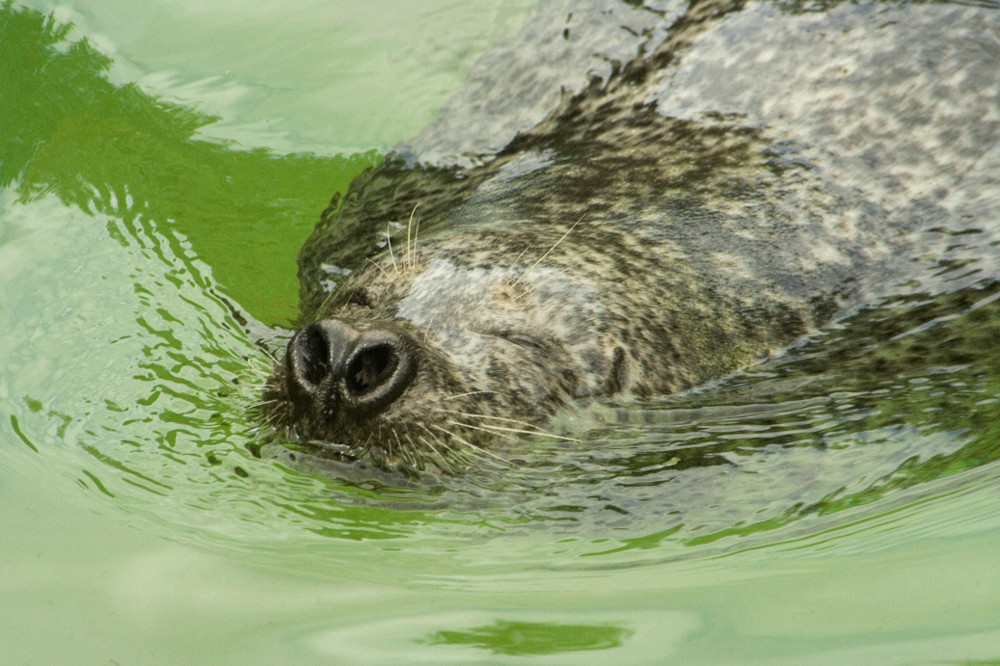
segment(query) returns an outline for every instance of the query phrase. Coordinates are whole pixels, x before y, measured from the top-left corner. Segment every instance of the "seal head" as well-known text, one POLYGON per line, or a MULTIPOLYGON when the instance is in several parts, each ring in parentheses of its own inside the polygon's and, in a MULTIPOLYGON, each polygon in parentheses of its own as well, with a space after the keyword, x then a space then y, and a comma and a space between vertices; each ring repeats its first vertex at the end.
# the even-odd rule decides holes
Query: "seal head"
POLYGON ((484 244, 458 234, 424 243, 401 260, 387 255, 351 277, 336 293, 319 318, 294 334, 264 393, 268 421, 294 435, 301 444, 346 461, 365 460, 383 468, 420 470, 428 460, 448 471, 494 455, 485 449, 496 439, 541 431, 538 424, 567 402, 620 392, 629 382, 625 353, 597 331, 612 318, 585 271, 567 271, 568 256, 549 253, 545 264, 512 264, 528 247, 512 252, 519 239, 515 234, 484 244))

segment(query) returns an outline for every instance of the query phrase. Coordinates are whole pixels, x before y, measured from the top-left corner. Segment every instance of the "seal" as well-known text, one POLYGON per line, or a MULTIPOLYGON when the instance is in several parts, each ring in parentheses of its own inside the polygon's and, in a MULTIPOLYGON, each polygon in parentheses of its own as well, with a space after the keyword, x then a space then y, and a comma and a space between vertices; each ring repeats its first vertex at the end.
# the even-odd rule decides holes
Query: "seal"
POLYGON ((927 229, 995 228, 1000 192, 989 174, 1000 164, 1000 14, 994 8, 920 3, 798 3, 698 0, 650 5, 578 2, 545 6, 513 43, 486 55, 434 124, 353 183, 345 197, 335 197, 300 254, 301 325, 264 388, 264 418, 293 443, 324 457, 417 474, 431 466, 452 474, 489 461, 500 440, 544 431, 546 421, 564 407, 618 396, 639 399, 690 389, 766 358, 820 326, 877 299, 881 289, 929 274, 942 248, 931 245, 927 229))

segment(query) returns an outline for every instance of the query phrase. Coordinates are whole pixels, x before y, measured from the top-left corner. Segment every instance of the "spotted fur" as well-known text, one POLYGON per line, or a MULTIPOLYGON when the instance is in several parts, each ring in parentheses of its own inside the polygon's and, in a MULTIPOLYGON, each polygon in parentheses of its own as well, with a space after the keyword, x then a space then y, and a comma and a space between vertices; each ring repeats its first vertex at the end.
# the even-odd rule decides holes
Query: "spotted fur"
POLYGON ((333 317, 360 330, 386 328, 406 337, 420 359, 416 377, 401 397, 383 412, 359 421, 323 411, 296 416, 284 388, 284 365, 279 363, 265 393, 268 421, 324 454, 416 471, 430 463, 452 472, 494 460, 497 440, 544 430, 546 420, 563 406, 612 396, 647 397, 685 390, 768 357, 820 325, 878 297, 890 285, 932 280, 934 261, 945 252, 925 231, 944 227, 996 234, 1000 225, 1000 186, 993 170, 1000 165, 1000 17, 997 8, 917 3, 749 3, 719 0, 646 6, 582 1, 546 4, 515 42, 486 55, 465 87, 426 131, 354 182, 345 198, 335 198, 300 255, 302 324, 333 317), (606 56, 594 66, 594 47, 593 35, 603 36, 606 56))

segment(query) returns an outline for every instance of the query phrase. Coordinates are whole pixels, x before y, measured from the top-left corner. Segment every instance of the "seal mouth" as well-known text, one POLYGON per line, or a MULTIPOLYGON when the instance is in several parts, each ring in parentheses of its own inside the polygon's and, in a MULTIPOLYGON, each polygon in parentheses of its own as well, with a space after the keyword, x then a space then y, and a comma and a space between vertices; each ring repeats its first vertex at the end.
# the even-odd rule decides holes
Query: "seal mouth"
POLYGON ((352 465, 360 462, 363 457, 362 453, 350 445, 319 440, 302 440, 297 445, 324 458, 348 465, 352 465))
POLYGON ((294 468, 314 472, 352 484, 392 488, 415 488, 428 482, 412 469, 402 466, 390 467, 382 464, 378 458, 370 459, 354 447, 318 440, 301 440, 296 442, 276 443, 269 445, 260 452, 260 456, 285 462, 294 468))

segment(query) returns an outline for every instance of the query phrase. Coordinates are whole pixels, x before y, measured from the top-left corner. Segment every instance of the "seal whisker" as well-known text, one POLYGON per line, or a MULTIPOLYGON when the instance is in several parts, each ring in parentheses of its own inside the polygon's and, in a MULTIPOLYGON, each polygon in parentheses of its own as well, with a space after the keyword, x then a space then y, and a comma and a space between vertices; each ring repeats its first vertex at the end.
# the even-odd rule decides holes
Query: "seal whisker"
POLYGON ((391 235, 389 225, 387 224, 386 234, 386 238, 388 247, 389 255, 393 266, 394 272, 399 273, 399 268, 396 263, 392 246, 391 239, 391 235))
MULTIPOLYGON (((516 432, 546 436, 551 438, 579 443, 579 439, 557 434, 540 427, 536 424, 521 420, 494 415, 463 412, 452 410, 439 409, 440 412, 457 416, 462 416, 481 419, 490 419, 525 426, 526 430, 507 429, 512 432, 516 432)), ((487 428, 501 429, 503 427, 486 423, 480 423, 480 426, 487 428)))
POLYGON ((253 372, 266 371, 271 363, 275 362, 278 359, 270 352, 264 352, 264 347, 260 350, 267 356, 267 360, 260 360, 254 357, 245 357, 246 365, 246 369, 253 372))
MULTIPOLYGON (((375 442, 381 442, 383 438, 382 437, 382 425, 380 422, 375 438, 375 442)), ((366 452, 370 450, 369 443, 372 439, 371 433, 366 443, 365 448, 366 452)))
MULTIPOLYGON (((483 455, 493 459, 506 465, 512 464, 503 458, 485 449, 470 442, 466 439, 439 426, 435 425, 433 427, 448 435, 456 441, 460 442, 479 455, 483 455)), ((463 428, 463 424, 457 423, 453 424, 463 428)))
POLYGON ((526 427, 535 429, 534 432, 546 434, 545 431, 535 424, 522 420, 494 415, 464 412, 453 410, 447 410, 439 409, 438 411, 455 415, 483 419, 489 419, 503 421, 522 425, 526 427))
POLYGON ((276 427, 278 420, 278 413, 272 412, 270 413, 262 413, 258 414, 257 422, 261 425, 272 427, 276 427))
MULTIPOLYGON (((387 271, 378 264, 370 258, 366 258, 367 262, 374 266, 383 273, 386 277, 391 279, 391 277, 387 271)), ((346 307, 347 303, 342 307, 346 307)))
MULTIPOLYGON (((423 446, 430 449, 433 453, 433 459, 436 465, 442 470, 448 473, 455 473, 458 471, 457 467, 454 463, 454 456, 450 459, 446 456, 430 441, 425 437, 420 436, 418 440, 423 446)), ((431 436, 433 440, 444 446, 442 442, 435 437, 431 436)), ((412 440, 408 434, 407 437, 412 442, 412 440)))
POLYGON ((416 210, 419 206, 421 202, 417 202, 414 206, 409 217, 407 228, 407 242, 406 265, 411 268, 415 265, 416 235, 419 231, 419 217, 417 220, 417 227, 413 239, 413 243, 411 246, 411 229, 413 225, 414 217, 416 210))
MULTIPOLYGON (((498 456, 490 451, 447 429, 442 426, 435 426, 435 429, 445 433, 456 443, 462 445, 461 450, 451 446, 451 451, 459 451, 464 459, 470 460, 479 465, 501 462, 506 465, 510 465, 510 462, 498 456)), ((463 428, 471 427, 467 424, 453 421, 448 421, 448 425, 453 425, 463 428)))
POLYGON ((504 437, 508 439, 515 439, 512 434, 496 431, 486 427, 458 421, 447 421, 448 424, 463 428, 485 432, 504 437))
POLYGON ((569 442, 580 443, 579 439, 554 434, 536 430, 529 430, 510 428, 489 424, 481 424, 477 426, 470 424, 463 424, 455 422, 450 422, 456 425, 463 425, 470 428, 495 433, 508 433, 530 435, 542 435, 569 442))
POLYGON ((486 467, 496 465, 495 461, 484 455, 477 448, 465 448, 469 445, 463 442, 453 434, 451 434, 451 441, 446 441, 434 436, 435 441, 439 441, 447 450, 452 470, 458 471, 463 466, 467 469, 475 467, 486 467))
MULTIPOLYGON (((492 417, 488 415, 455 411, 454 410, 436 409, 438 413, 449 415, 453 417, 464 417, 474 419, 479 419, 478 425, 483 428, 488 427, 501 427, 488 423, 483 423, 482 420, 492 418, 495 420, 502 420, 525 427, 524 432, 542 435, 550 434, 531 423, 512 419, 502 419, 502 417, 492 417)), ((463 424, 474 427, 472 424, 463 422, 463 424)))
POLYGON ((487 455, 485 450, 477 446, 455 434, 445 430, 449 434, 453 444, 448 445, 449 455, 468 468, 475 467, 487 467, 498 466, 505 467, 511 464, 507 461, 495 456, 491 457, 487 455))
POLYGON ((263 425, 274 426, 276 422, 278 415, 277 413, 272 413, 268 414, 261 414, 261 420, 263 425))
POLYGON ((399 437, 398 431, 393 427, 392 432, 398 448, 396 451, 395 455, 399 457, 403 457, 406 452, 405 448, 402 443, 399 437))
POLYGON ((399 457, 406 466, 412 469, 423 469, 422 459, 418 452, 417 448, 412 439, 408 434, 404 433, 403 439, 409 443, 408 447, 403 445, 403 441, 399 437, 398 433, 394 430, 395 435, 399 446, 399 457))
POLYGON ((420 441, 430 448, 436 455, 439 462, 439 467, 444 471, 451 473, 457 472, 458 466, 457 461, 465 461, 467 457, 464 451, 457 449, 453 446, 439 438, 421 425, 421 428, 426 432, 428 437, 444 449, 448 455, 441 453, 426 437, 419 437, 420 441))
MULTIPOLYGON (((437 448, 423 437, 418 437, 418 441, 425 447, 431 450, 435 457, 439 459, 441 458, 441 455, 437 448)), ((418 448, 416 443, 408 432, 405 436, 406 439, 414 449, 418 448)))
POLYGON ((510 285, 511 288, 515 287, 535 268, 569 235, 583 219, 582 215, 541 257, 525 271, 521 274, 515 282, 510 285))
POLYGON ((423 340, 425 344, 428 343, 428 337, 435 321, 437 317, 437 313, 435 313, 428 322, 424 328, 423 333, 423 340))
MULTIPOLYGON (((449 452, 456 456, 461 456, 464 460, 468 455, 464 450, 457 448, 449 443, 449 442, 440 438, 432 432, 423 424, 418 424, 419 427, 426 432, 428 436, 449 452)), ((450 437, 454 437, 453 433, 446 430, 442 430, 450 437)), ((474 460, 477 456, 473 455, 474 460)))
MULTIPOLYGON (((259 341, 257 341, 254 346, 265 355, 271 363, 277 362, 278 358, 273 351, 259 341)), ((245 358, 250 369, 257 369, 257 365, 258 360, 252 356, 245 357, 245 358)))
POLYGON ((442 397, 440 401, 445 401, 476 395, 491 395, 495 393, 495 391, 479 390, 480 391, 475 391, 463 393, 442 397))
POLYGON ((524 255, 527 251, 529 247, 525 247, 518 255, 508 267, 505 272, 509 275, 512 271, 518 262, 524 255))
POLYGON ((259 409, 271 404, 275 404, 279 403, 277 399, 270 399, 266 400, 262 400, 252 404, 249 409, 259 409))

